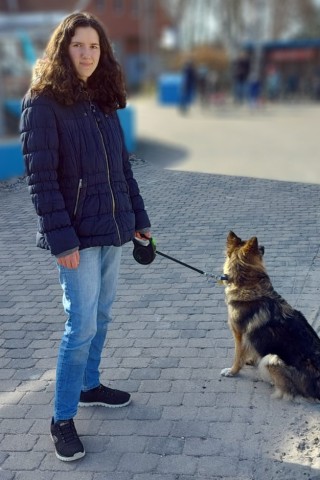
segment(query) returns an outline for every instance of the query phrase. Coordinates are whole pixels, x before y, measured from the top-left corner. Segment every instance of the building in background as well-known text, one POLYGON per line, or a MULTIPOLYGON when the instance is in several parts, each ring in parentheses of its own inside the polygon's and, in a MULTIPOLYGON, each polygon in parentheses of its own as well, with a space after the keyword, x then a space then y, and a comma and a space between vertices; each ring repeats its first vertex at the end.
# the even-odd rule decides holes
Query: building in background
MULTIPOLYGON (((260 79, 262 83, 262 93, 264 92, 267 99, 278 100, 320 100, 320 39, 314 38, 309 39, 292 39, 268 41, 261 44, 261 74, 260 79)), ((245 44, 244 46, 250 56, 255 49, 255 44, 245 44)))
POLYGON ((145 83, 153 82, 163 67, 163 60, 160 45, 163 37, 166 31, 171 25, 171 21, 168 14, 163 7, 162 2, 158 0, 89 0, 80 2, 82 9, 89 11, 99 17, 106 26, 109 36, 112 40, 118 60, 122 66, 125 72, 127 82, 127 86, 131 91, 139 89, 145 83))

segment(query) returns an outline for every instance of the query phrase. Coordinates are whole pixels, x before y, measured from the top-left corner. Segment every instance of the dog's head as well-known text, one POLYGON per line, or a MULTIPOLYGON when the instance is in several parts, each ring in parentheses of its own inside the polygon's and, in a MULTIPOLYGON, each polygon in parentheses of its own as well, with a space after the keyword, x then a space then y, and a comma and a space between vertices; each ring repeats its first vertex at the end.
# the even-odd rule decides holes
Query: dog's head
POLYGON ((248 240, 243 240, 237 236, 234 232, 230 231, 227 238, 226 249, 226 253, 228 257, 234 254, 240 253, 241 256, 257 256, 262 259, 265 250, 263 246, 258 244, 257 237, 252 237, 248 240))
POLYGON ((252 237, 248 240, 243 240, 237 236, 234 232, 230 231, 227 238, 226 247, 226 259, 224 269, 224 273, 228 275, 229 278, 236 282, 238 279, 241 283, 248 279, 253 280, 253 277, 260 276, 261 274, 265 274, 265 269, 263 263, 264 247, 258 244, 257 237, 252 237))

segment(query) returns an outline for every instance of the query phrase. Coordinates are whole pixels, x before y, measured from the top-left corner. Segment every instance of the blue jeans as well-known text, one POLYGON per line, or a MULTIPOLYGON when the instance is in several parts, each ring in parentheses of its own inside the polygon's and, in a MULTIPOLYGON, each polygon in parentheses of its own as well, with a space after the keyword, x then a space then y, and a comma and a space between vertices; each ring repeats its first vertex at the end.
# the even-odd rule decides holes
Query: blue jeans
POLYGON ((106 246, 89 248, 80 251, 80 263, 78 269, 69 269, 58 265, 60 281, 63 291, 63 305, 67 318, 58 356, 56 375, 55 405, 54 416, 55 421, 71 419, 76 415, 81 390, 87 391, 100 385, 99 368, 102 351, 106 337, 108 325, 111 319, 110 314, 116 291, 121 255, 121 247, 106 246))

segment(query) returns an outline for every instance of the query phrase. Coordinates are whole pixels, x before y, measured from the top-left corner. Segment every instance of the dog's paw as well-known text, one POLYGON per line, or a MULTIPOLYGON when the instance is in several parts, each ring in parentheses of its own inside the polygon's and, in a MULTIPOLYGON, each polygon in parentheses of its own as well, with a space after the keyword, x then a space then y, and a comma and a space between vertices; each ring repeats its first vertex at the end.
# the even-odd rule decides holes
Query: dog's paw
POLYGON ((280 389, 276 387, 272 393, 271 394, 271 398, 274 399, 283 399, 284 397, 284 392, 280 389))
POLYGON ((221 370, 220 375, 223 376, 227 377, 231 377, 233 376, 232 369, 230 368, 225 368, 221 370))

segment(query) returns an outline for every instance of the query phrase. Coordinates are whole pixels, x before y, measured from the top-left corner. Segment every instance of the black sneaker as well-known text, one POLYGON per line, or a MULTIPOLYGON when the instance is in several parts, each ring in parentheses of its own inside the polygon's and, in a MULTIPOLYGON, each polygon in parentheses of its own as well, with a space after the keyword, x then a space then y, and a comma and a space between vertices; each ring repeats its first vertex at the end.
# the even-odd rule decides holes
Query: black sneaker
POLYGON ((63 461, 73 461, 83 457, 85 455, 85 451, 83 445, 78 436, 76 429, 74 425, 73 419, 54 422, 52 417, 51 428, 51 437, 54 443, 57 458, 63 461))
POLYGON ((86 392, 81 391, 79 405, 80 407, 93 406, 100 406, 112 408, 115 408, 127 406, 131 401, 131 396, 129 393, 107 387, 100 384, 101 385, 86 392))

